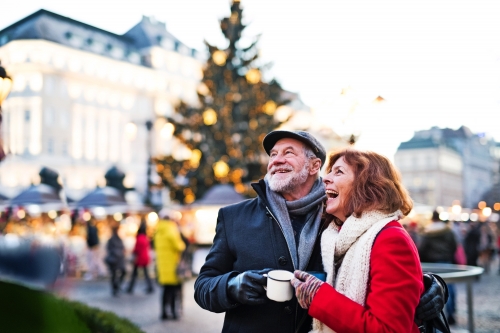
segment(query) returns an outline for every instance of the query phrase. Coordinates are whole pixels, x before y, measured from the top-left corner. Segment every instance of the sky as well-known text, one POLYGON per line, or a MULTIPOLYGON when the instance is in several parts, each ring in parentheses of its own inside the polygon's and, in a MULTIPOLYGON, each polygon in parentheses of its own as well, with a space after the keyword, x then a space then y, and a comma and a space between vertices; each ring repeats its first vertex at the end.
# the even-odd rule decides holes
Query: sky
MULTIPOLYGON (((425 0, 412 1, 374 0, 367 1, 311 0, 242 0, 244 21, 250 25, 244 32, 248 38, 261 34, 260 47, 262 59, 274 64, 266 76, 276 78, 284 88, 297 93, 321 121, 342 134, 353 132, 360 133, 358 148, 373 150, 392 158, 399 144, 410 139, 415 131, 437 126, 456 129, 463 125, 500 141, 500 19, 500 5, 497 1, 425 0), (384 103, 371 103, 378 96, 383 97, 384 103)), ((169 31, 186 44, 199 50, 204 50, 203 40, 222 47, 226 45, 217 22, 229 13, 229 0, 140 0, 117 1, 113 0, 62 1, 58 0, 16 0, 2 6, 1 29, 42 8, 121 35, 140 21, 143 15, 152 16, 166 24, 169 31)))

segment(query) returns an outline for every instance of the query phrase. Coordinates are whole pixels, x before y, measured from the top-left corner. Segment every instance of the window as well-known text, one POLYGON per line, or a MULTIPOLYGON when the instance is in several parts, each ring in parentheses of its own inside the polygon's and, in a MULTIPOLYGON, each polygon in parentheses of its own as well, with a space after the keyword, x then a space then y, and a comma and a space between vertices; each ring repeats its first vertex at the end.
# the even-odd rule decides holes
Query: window
POLYGON ((25 122, 29 122, 30 120, 30 112, 29 110, 25 110, 24 114, 24 118, 25 122))
POLYGON ((68 144, 66 141, 62 143, 62 154, 63 156, 67 156, 68 154, 68 144))
POLYGON ((45 111, 45 125, 48 126, 52 126, 54 123, 54 111, 51 107, 47 107, 45 111))
POLYGON ((54 140, 51 138, 47 140, 47 153, 49 154, 53 154, 54 152, 54 140))

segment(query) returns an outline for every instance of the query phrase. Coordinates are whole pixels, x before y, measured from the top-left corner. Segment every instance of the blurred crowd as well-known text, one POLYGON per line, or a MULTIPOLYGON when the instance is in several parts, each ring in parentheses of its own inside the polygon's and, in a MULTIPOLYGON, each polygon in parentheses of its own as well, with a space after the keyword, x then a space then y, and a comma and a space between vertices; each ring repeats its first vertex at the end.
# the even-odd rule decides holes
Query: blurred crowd
MULTIPOLYGON (((420 226, 417 222, 411 221, 404 226, 417 247, 421 262, 430 263, 453 264, 461 265, 478 266, 484 268, 484 274, 490 273, 491 264, 496 253, 500 254, 500 234, 498 226, 495 222, 463 221, 458 221, 442 220, 438 211, 433 211, 432 216, 428 224, 420 226)), ((456 322, 455 314, 456 310, 456 293, 454 284, 448 284, 449 298, 445 308, 449 324, 453 326, 456 322)), ((500 265, 498 273, 500 275, 500 265)))
POLYGON ((157 213, 156 223, 149 223, 147 215, 140 216, 134 230, 130 224, 112 219, 99 219, 89 214, 85 220, 74 219, 69 232, 52 237, 45 237, 43 232, 18 232, 17 228, 32 229, 25 220, 7 222, 0 235, 0 247, 1 251, 0 275, 15 280, 50 287, 57 279, 68 278, 81 278, 88 281, 96 279, 109 279, 111 296, 118 297, 122 293, 134 293, 136 285, 144 284, 144 292, 151 295, 155 288, 161 288, 161 301, 160 316, 162 320, 179 318, 182 312, 182 282, 192 276, 192 255, 194 250, 192 241, 183 235, 179 224, 179 212, 164 209, 157 213), (37 269, 49 256, 54 264, 43 270, 37 269))
POLYGON ((427 225, 421 225, 412 221, 403 225, 414 241, 419 251, 421 261, 426 262, 429 252, 438 257, 444 254, 445 258, 451 253, 452 259, 435 258, 431 262, 450 261, 455 264, 462 264, 483 267, 486 273, 490 272, 491 263, 495 254, 500 254, 500 229, 497 222, 463 221, 458 221, 440 220, 438 211, 434 211, 431 220, 427 225), (447 232, 451 231, 454 237, 454 241, 446 241, 440 243, 440 249, 436 249, 430 246, 427 240, 447 232))

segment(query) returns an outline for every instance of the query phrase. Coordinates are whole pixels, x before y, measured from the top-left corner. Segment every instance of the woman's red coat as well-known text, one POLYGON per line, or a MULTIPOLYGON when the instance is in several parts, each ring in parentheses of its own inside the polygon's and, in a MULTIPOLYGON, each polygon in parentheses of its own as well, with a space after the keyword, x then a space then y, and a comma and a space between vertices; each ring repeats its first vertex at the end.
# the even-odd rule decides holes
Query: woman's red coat
POLYGON ((324 323, 338 333, 370 332, 419 333, 418 327, 414 322, 414 314, 423 290, 422 272, 417 250, 411 238, 398 222, 392 221, 378 235, 372 248, 366 305, 362 306, 339 293, 331 286, 325 282, 320 288, 314 298, 309 309, 309 314, 324 323))

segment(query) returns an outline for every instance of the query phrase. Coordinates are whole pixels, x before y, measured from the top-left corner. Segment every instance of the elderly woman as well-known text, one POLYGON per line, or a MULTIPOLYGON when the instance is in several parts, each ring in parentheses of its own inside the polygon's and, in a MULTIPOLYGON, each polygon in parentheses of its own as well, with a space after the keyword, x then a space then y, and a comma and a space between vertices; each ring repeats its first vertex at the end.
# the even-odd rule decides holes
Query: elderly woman
POLYGON ((292 281, 300 305, 305 308, 314 319, 312 332, 420 332, 414 321, 415 311, 424 288, 422 280, 422 272, 417 250, 412 240, 398 221, 412 209, 412 202, 401 182, 398 172, 387 158, 376 153, 358 151, 350 148, 330 155, 326 170, 327 174, 323 180, 327 194, 326 211, 332 221, 323 234, 321 240, 321 248, 324 267, 327 274, 327 284, 303 271, 295 271, 295 277, 292 281))

